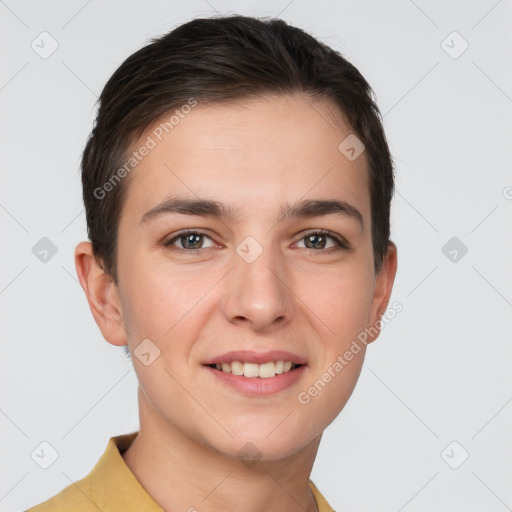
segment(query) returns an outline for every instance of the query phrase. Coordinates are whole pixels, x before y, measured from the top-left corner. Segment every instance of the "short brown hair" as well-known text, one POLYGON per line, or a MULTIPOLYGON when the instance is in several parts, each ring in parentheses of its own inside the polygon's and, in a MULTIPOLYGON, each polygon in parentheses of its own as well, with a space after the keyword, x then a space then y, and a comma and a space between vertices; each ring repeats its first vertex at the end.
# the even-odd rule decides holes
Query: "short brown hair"
POLYGON ((312 36, 280 19, 266 19, 234 15, 230 16, 195 19, 152 41, 126 59, 107 82, 100 96, 97 117, 83 153, 81 165, 83 192, 89 238, 95 255, 107 274, 117 283, 117 232, 124 195, 129 182, 125 179, 114 182, 115 174, 126 160, 132 145, 152 123, 166 113, 187 104, 191 98, 200 103, 236 100, 267 94, 286 94, 301 92, 329 100, 339 107, 356 136, 363 142, 369 170, 369 188, 371 203, 372 239, 375 273, 379 272, 387 249, 390 233, 390 206, 394 188, 393 164, 372 89, 359 71, 338 52, 320 42, 312 36))

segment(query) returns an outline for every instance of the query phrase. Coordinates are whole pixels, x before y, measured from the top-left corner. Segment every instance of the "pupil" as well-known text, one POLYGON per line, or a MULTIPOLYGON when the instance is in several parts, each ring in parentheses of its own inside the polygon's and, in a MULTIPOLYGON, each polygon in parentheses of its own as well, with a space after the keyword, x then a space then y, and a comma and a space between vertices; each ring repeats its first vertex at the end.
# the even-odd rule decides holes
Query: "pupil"
POLYGON ((195 246, 194 242, 194 238, 196 239, 196 243, 197 243, 197 239, 199 239, 201 235, 194 234, 190 234, 185 236, 186 240, 186 244, 184 245, 187 247, 192 246, 193 249, 195 246))
MULTIPOLYGON (((319 238, 324 240, 324 244, 321 245, 322 249, 323 248, 325 244, 325 237, 323 235, 319 235, 313 234, 315 235, 310 235, 305 239, 307 239, 307 243, 306 244, 308 248, 311 248, 311 245, 310 245, 313 241, 313 244, 318 241, 319 238)), ((317 246, 312 245, 315 247, 317 246)))

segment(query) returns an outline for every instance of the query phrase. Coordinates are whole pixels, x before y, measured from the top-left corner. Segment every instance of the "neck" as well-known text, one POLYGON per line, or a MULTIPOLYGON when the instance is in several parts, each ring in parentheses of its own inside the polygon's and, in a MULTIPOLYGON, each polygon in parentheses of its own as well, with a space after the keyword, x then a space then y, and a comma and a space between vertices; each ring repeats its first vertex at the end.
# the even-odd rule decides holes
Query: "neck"
POLYGON ((237 458, 222 453, 189 437, 163 419, 147 401, 139 386, 140 429, 137 437, 123 456, 124 461, 152 498, 167 512, 179 510, 209 512, 221 510, 243 510, 247 512, 262 512, 272 510, 283 512, 317 512, 318 508, 309 486, 309 478, 320 440, 320 435, 300 450, 287 458, 278 460, 260 460, 254 465, 245 465, 237 458))

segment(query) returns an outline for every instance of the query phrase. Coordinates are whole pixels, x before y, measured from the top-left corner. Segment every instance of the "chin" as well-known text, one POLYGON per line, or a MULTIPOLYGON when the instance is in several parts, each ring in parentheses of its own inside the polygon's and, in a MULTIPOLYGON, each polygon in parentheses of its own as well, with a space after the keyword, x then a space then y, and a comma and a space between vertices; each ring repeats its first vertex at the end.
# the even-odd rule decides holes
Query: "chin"
MULTIPOLYGON (((306 430, 295 424, 287 424, 285 419, 280 426, 278 421, 271 424, 256 424, 251 428, 232 427, 229 431, 234 437, 223 436, 222 442, 219 438, 210 440, 215 449, 230 457, 236 457, 250 467, 251 461, 275 461, 284 459, 292 456, 301 450, 315 439, 319 434, 308 435, 306 430)), ((284 414, 281 421, 286 417, 284 414)))

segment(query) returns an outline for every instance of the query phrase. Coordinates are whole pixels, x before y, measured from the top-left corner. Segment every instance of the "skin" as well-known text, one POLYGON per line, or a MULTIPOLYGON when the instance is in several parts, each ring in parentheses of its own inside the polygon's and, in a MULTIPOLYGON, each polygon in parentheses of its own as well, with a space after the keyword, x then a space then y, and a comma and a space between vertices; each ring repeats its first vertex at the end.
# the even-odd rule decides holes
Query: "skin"
POLYGON ((297 394, 308 389, 349 347, 358 334, 376 323, 388 305, 397 267, 397 247, 391 242, 381 271, 375 276, 371 238, 371 217, 366 154, 351 162, 337 148, 351 131, 330 103, 298 94, 195 107, 133 171, 120 218, 118 241, 118 286, 103 271, 88 242, 78 244, 75 254, 77 272, 95 319, 105 339, 115 346, 128 344, 139 381, 140 433, 123 458, 150 495, 167 511, 195 508, 204 512, 223 510, 268 511, 317 511, 308 481, 323 430, 333 421, 346 404, 356 384, 364 359, 365 347, 305 406, 298 401, 297 394), (307 360, 306 371, 297 383, 272 397, 248 397, 219 382, 201 365, 209 358, 235 349, 262 351, 283 349, 301 355, 307 360), (165 199, 175 195, 219 200, 241 211, 237 220, 170 213, 141 224, 141 215, 165 199), (353 217, 334 215, 276 221, 281 205, 306 199, 335 199, 347 201, 363 214, 363 228, 353 217), (304 237, 317 229, 325 229, 347 240, 352 248, 326 252, 336 244, 330 237, 309 248, 304 237), (235 250, 248 235, 254 238, 264 250, 254 262, 248 264, 235 250), (195 244, 203 250, 185 249, 187 240, 182 238, 167 248, 162 244, 187 227, 207 234, 195 244), (160 349, 160 356, 147 367, 132 352, 147 337, 160 349), (249 468, 236 455, 248 441, 258 448, 262 459, 249 468))

